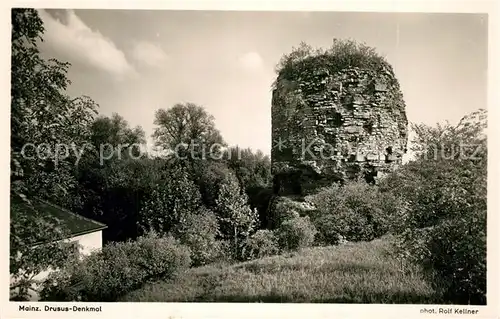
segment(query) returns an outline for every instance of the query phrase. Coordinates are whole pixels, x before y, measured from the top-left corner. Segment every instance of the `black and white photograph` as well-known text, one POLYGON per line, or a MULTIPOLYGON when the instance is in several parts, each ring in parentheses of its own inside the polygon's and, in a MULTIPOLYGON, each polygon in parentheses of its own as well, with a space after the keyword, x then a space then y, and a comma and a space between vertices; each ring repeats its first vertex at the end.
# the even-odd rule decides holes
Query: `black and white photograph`
POLYGON ((206 10, 146 9, 64 9, 13 7, 10 11, 10 162, 9 299, 21 313, 34 310, 48 316, 56 312, 84 312, 90 316, 102 313, 108 303, 232 303, 420 305, 415 315, 479 315, 481 307, 494 303, 487 287, 487 260, 488 158, 488 12, 411 12, 206 10))

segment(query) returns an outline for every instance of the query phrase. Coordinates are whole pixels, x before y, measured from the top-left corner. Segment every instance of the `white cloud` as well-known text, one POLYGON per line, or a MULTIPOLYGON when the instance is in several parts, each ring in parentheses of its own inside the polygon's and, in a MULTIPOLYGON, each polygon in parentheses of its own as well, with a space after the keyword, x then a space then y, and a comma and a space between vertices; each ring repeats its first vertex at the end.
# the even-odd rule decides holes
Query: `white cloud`
POLYGON ((144 41, 140 41, 135 43, 131 53, 133 58, 138 62, 146 66, 155 68, 164 66, 168 60, 168 56, 161 47, 156 44, 149 42, 144 41))
POLYGON ((115 75, 121 76, 134 71, 132 67, 128 62, 123 52, 117 48, 115 44, 109 39, 104 36, 97 30, 93 30, 82 21, 72 10, 68 10, 65 17, 66 23, 63 23, 43 10, 38 11, 44 23, 45 30, 44 39, 46 43, 54 48, 59 53, 64 55, 71 62, 82 62, 115 75))
POLYGON ((241 67, 247 70, 252 71, 256 70, 261 69, 263 65, 263 61, 259 53, 255 52, 248 52, 240 56, 238 60, 241 67))

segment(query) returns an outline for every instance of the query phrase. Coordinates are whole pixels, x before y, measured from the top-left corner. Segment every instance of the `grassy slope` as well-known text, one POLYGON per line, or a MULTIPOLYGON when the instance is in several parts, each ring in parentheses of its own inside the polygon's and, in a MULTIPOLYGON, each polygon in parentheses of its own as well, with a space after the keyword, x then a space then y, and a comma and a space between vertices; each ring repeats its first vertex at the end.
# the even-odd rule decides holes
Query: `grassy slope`
POLYGON ((208 266, 190 269, 171 282, 159 282, 148 284, 142 288, 127 295, 120 301, 147 302, 211 302, 215 301, 226 302, 305 302, 360 303, 437 303, 432 290, 413 269, 407 269, 403 272, 399 263, 389 255, 390 245, 388 240, 377 239, 371 242, 361 243, 353 243, 335 247, 318 247, 306 249, 294 254, 275 256, 227 266, 208 266))

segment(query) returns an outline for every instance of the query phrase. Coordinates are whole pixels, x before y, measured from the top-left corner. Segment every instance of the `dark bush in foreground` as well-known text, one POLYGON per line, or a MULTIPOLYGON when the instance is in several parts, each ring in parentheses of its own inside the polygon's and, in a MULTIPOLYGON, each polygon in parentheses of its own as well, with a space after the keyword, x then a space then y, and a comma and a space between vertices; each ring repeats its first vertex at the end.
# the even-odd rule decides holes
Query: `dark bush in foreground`
POLYGON ((246 240, 245 245, 245 254, 246 259, 255 259, 278 254, 279 252, 278 240, 276 236, 273 231, 269 230, 259 230, 250 237, 250 238, 246 240))
POLYGON ((296 218, 300 216, 299 210, 297 208, 295 203, 290 199, 286 197, 274 197, 270 205, 267 218, 268 222, 267 226, 271 229, 276 229, 285 221, 291 219, 296 218))
POLYGON ((462 304, 486 304, 486 236, 485 232, 486 226, 486 211, 469 214, 465 219, 447 221, 436 227, 430 232, 427 244, 430 254, 424 265, 433 276, 430 279, 437 288, 443 291, 444 298, 462 304))
POLYGON ((451 162, 432 163, 423 161, 415 163, 400 173, 401 178, 409 178, 420 185, 411 191, 400 193, 410 203, 404 221, 404 229, 399 236, 399 245, 401 257, 422 267, 429 280, 447 301, 459 304, 485 304, 486 298, 486 167, 482 170, 467 163, 451 162))
POLYGON ((384 190, 395 193, 408 203, 399 237, 399 246, 401 256, 424 269, 428 279, 442 295, 445 301, 457 304, 486 304, 486 223, 487 201, 487 147, 484 132, 486 115, 485 111, 479 111, 463 118, 456 127, 448 124, 431 127, 424 125, 415 125, 416 138, 413 143, 417 156, 416 160, 405 165, 385 180, 381 186, 384 190))
POLYGON ((48 301, 113 301, 125 294, 140 287, 149 280, 172 278, 180 271, 187 269, 190 263, 190 252, 188 248, 181 245, 173 238, 159 238, 154 235, 149 235, 145 237, 141 237, 135 242, 118 243, 105 246, 100 252, 94 253, 80 261, 50 275, 44 285, 41 295, 42 299, 48 301))
POLYGON ((284 221, 276 231, 280 247, 284 250, 298 250, 298 249, 310 246, 314 242, 314 238, 317 232, 314 226, 310 221, 309 216, 303 217, 297 217, 290 219, 284 221))
POLYGON ((181 243, 189 247, 191 251, 192 266, 200 266, 214 261, 222 257, 224 253, 222 242, 216 239, 218 232, 218 225, 217 216, 211 211, 207 209, 202 209, 196 214, 191 214, 187 215, 182 224, 175 228, 175 236, 180 239, 181 243))
POLYGON ((458 304, 486 304, 486 179, 482 182, 474 177, 475 173, 465 174, 455 162, 455 167, 451 166, 446 168, 440 165, 434 165, 433 177, 421 177, 419 188, 404 195, 412 204, 409 208, 405 220, 405 228, 399 236, 399 252, 402 258, 422 267, 429 281, 437 291, 441 292, 445 300, 458 304), (435 183, 446 183, 446 188, 439 191, 435 183))
POLYGON ((370 185, 364 182, 351 182, 342 186, 336 184, 330 187, 324 189, 317 194, 309 196, 308 200, 315 204, 317 210, 312 220, 318 232, 317 239, 321 244, 337 244, 342 237, 349 241, 368 241, 381 236, 394 229, 397 222, 403 209, 400 200, 390 193, 381 193, 376 186, 370 185))

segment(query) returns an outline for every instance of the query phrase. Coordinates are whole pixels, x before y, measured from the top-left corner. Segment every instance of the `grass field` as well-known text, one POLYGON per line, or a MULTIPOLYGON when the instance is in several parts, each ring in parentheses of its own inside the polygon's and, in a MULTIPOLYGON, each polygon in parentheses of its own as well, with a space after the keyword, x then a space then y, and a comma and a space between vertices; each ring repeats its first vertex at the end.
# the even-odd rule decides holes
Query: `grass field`
POLYGON ((169 282, 159 282, 148 284, 142 288, 127 295, 119 301, 146 302, 280 302, 335 303, 434 303, 438 302, 432 289, 414 269, 401 269, 401 265, 389 254, 391 247, 388 239, 379 239, 371 242, 351 243, 334 247, 317 247, 305 249, 293 254, 276 256, 230 265, 212 265, 191 269, 169 282))

